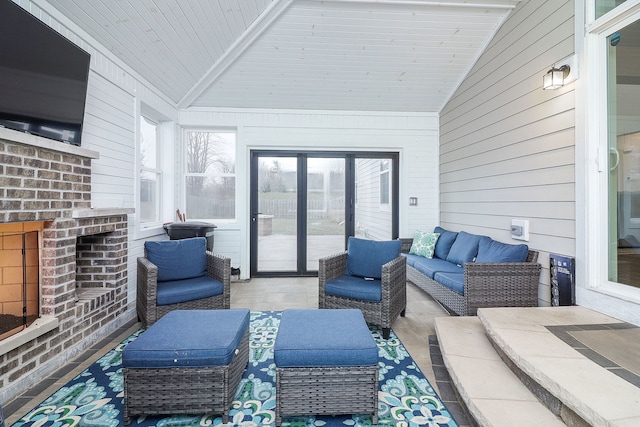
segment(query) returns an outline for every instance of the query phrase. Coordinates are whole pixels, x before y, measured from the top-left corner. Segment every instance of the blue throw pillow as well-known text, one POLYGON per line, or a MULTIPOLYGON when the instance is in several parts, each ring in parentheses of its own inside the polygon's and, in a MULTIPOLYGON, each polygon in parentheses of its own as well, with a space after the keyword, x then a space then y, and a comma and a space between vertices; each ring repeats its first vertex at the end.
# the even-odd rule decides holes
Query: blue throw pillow
POLYGON ((145 242, 145 253, 147 258, 158 267, 158 281, 178 280, 204 276, 207 272, 206 245, 206 239, 203 237, 197 237, 178 240, 149 241, 145 242))
POLYGON ((435 257, 446 260, 450 250, 458 234, 459 233, 446 230, 438 226, 434 228, 434 233, 439 233, 440 235, 436 243, 435 249, 434 253, 435 257))
POLYGON ((463 265, 464 263, 473 261, 478 252, 479 242, 483 236, 471 234, 461 231, 456 238, 447 256, 446 260, 458 265, 463 265))
POLYGON ((368 277, 380 279, 382 273, 381 269, 382 265, 400 256, 402 242, 398 240, 386 241, 376 241, 349 237, 348 241, 347 258, 347 274, 360 277, 368 277))
POLYGON ((476 262, 525 262, 528 254, 528 246, 525 244, 517 244, 515 245, 498 242, 488 237, 484 237, 479 241, 478 253, 476 258, 476 262))

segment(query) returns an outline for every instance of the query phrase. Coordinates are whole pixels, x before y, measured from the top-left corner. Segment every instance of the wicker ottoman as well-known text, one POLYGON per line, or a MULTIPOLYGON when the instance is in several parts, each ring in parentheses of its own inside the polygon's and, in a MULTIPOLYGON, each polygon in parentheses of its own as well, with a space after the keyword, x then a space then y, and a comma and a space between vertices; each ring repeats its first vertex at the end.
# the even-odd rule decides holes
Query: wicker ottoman
POLYGON ((378 388, 378 348, 367 326, 360 310, 352 309, 321 309, 319 310, 284 310, 274 345, 274 355, 276 367, 276 425, 281 425, 283 417, 305 415, 324 415, 351 414, 372 415, 373 424, 377 424, 378 388))
POLYGON ((228 310, 178 310, 170 312, 155 323, 138 338, 126 346, 122 355, 124 386, 124 423, 129 424, 132 416, 170 414, 222 414, 224 423, 228 423, 230 406, 249 359, 249 347, 248 343, 250 314, 248 309, 232 309, 228 310))

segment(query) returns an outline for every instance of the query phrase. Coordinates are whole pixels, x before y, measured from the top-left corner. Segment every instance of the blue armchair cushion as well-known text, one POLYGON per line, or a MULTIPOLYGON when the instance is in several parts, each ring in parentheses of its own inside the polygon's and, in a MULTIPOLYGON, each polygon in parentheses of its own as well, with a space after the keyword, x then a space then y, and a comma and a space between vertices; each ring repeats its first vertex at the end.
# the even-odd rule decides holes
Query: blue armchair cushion
POLYGON ((207 271, 206 246, 206 239, 203 237, 197 237, 179 240, 145 241, 145 253, 148 260, 158 267, 158 275, 157 279, 159 282, 192 278, 206 275, 207 271))
POLYGON ((228 310, 174 310, 161 318, 135 340, 127 345, 123 350, 122 359, 123 366, 127 368, 161 368, 222 366, 227 365, 232 361, 245 333, 249 327, 250 313, 248 309, 230 309, 228 310))
POLYGON ((365 277, 380 279, 382 274, 382 266, 400 255, 402 244, 401 240, 383 241, 376 241, 357 238, 353 237, 349 237, 347 251, 347 273, 352 276, 365 277))
POLYGON ((458 265, 463 265, 464 263, 473 261, 478 252, 479 242, 483 236, 471 234, 461 231, 458 234, 447 256, 446 260, 458 265))
POLYGON ((325 293, 330 295, 353 299, 375 302, 381 302, 381 279, 376 279, 368 280, 362 277, 345 275, 333 280, 325 283, 325 293))
POLYGON ((484 237, 479 241, 478 252, 476 262, 525 262, 528 254, 528 246, 525 244, 519 244, 515 245, 502 243, 494 240, 488 237, 484 237))
POLYGON ((277 337, 274 347, 274 359, 277 367, 305 367, 356 366, 370 366, 378 364, 378 348, 360 310, 356 309, 303 309, 299 310, 285 310, 282 315, 277 337))
POLYGON ((446 272, 437 272, 434 276, 434 280, 459 294, 464 295, 464 273, 446 272))
POLYGON ((434 253, 435 257, 446 260, 450 250, 458 234, 459 233, 450 231, 438 226, 434 228, 434 233, 438 233, 439 237, 436 243, 434 253))
POLYGON ((193 278, 160 282, 157 283, 157 306, 168 305, 212 297, 223 294, 224 287, 223 283, 208 276, 200 276, 193 278))

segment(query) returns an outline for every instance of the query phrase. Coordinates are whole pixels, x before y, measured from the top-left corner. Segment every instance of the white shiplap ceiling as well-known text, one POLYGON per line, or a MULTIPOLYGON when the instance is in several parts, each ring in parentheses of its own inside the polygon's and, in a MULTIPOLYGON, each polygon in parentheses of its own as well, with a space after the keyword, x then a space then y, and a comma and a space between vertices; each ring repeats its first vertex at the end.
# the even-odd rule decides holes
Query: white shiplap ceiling
POLYGON ((197 107, 218 107, 438 112, 442 108, 509 13, 520 0, 451 0, 447 1, 389 0, 46 0, 53 6, 182 108, 197 107))

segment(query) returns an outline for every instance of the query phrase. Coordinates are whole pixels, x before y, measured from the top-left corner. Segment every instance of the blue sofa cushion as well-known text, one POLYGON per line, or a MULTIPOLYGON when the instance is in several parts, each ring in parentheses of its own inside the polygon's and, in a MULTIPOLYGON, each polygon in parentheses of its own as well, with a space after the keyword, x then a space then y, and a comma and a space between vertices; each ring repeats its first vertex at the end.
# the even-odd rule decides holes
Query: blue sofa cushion
POLYGON ((157 266, 158 270, 158 275, 157 279, 159 282, 192 278, 206 275, 207 270, 206 247, 206 239, 203 237, 197 237, 179 240, 145 241, 145 255, 150 262, 157 266))
POLYGON ((299 310, 285 310, 282 315, 276 340, 274 346, 274 359, 277 367, 306 367, 349 366, 370 366, 378 364, 378 348, 360 310, 354 309, 303 309, 299 310))
POLYGON ((464 273, 446 272, 437 272, 434 276, 434 280, 452 290, 464 296, 464 273))
POLYGON ((348 238, 347 259, 347 273, 352 276, 365 277, 380 279, 382 274, 381 266, 399 256, 402 248, 402 242, 398 240, 384 241, 378 241, 356 238, 352 236, 348 238))
POLYGON ((436 244, 434 253, 435 257, 446 260, 450 250, 458 234, 459 233, 450 231, 438 226, 434 228, 434 233, 439 233, 440 235, 436 244))
POLYGON ((464 263, 473 261, 478 252, 479 242, 483 236, 471 234, 461 231, 456 238, 447 256, 446 260, 459 265, 463 265, 464 263))
POLYGON ((407 258, 412 257, 416 257, 410 263, 408 258, 407 263, 421 273, 430 278, 433 279, 436 272, 453 272, 458 273, 463 272, 463 267, 457 265, 442 259, 435 258, 429 259, 412 255, 407 255, 407 258))
POLYGON ((223 294, 224 287, 223 283, 207 276, 202 276, 194 278, 170 281, 157 282, 157 306, 181 303, 223 294))
POLYGON ((479 241, 478 253, 476 258, 476 262, 525 262, 528 254, 528 246, 525 244, 507 244, 496 241, 488 237, 484 237, 479 241))
POLYGON ((227 310, 174 310, 161 318, 135 340, 125 347, 122 354, 122 365, 127 368, 161 368, 223 366, 228 364, 232 361, 245 333, 249 328, 250 314, 249 309, 231 309, 227 310))
POLYGON ((353 299, 376 302, 381 302, 381 280, 379 279, 368 280, 362 277, 345 275, 331 281, 325 283, 325 293, 330 295, 353 299))

